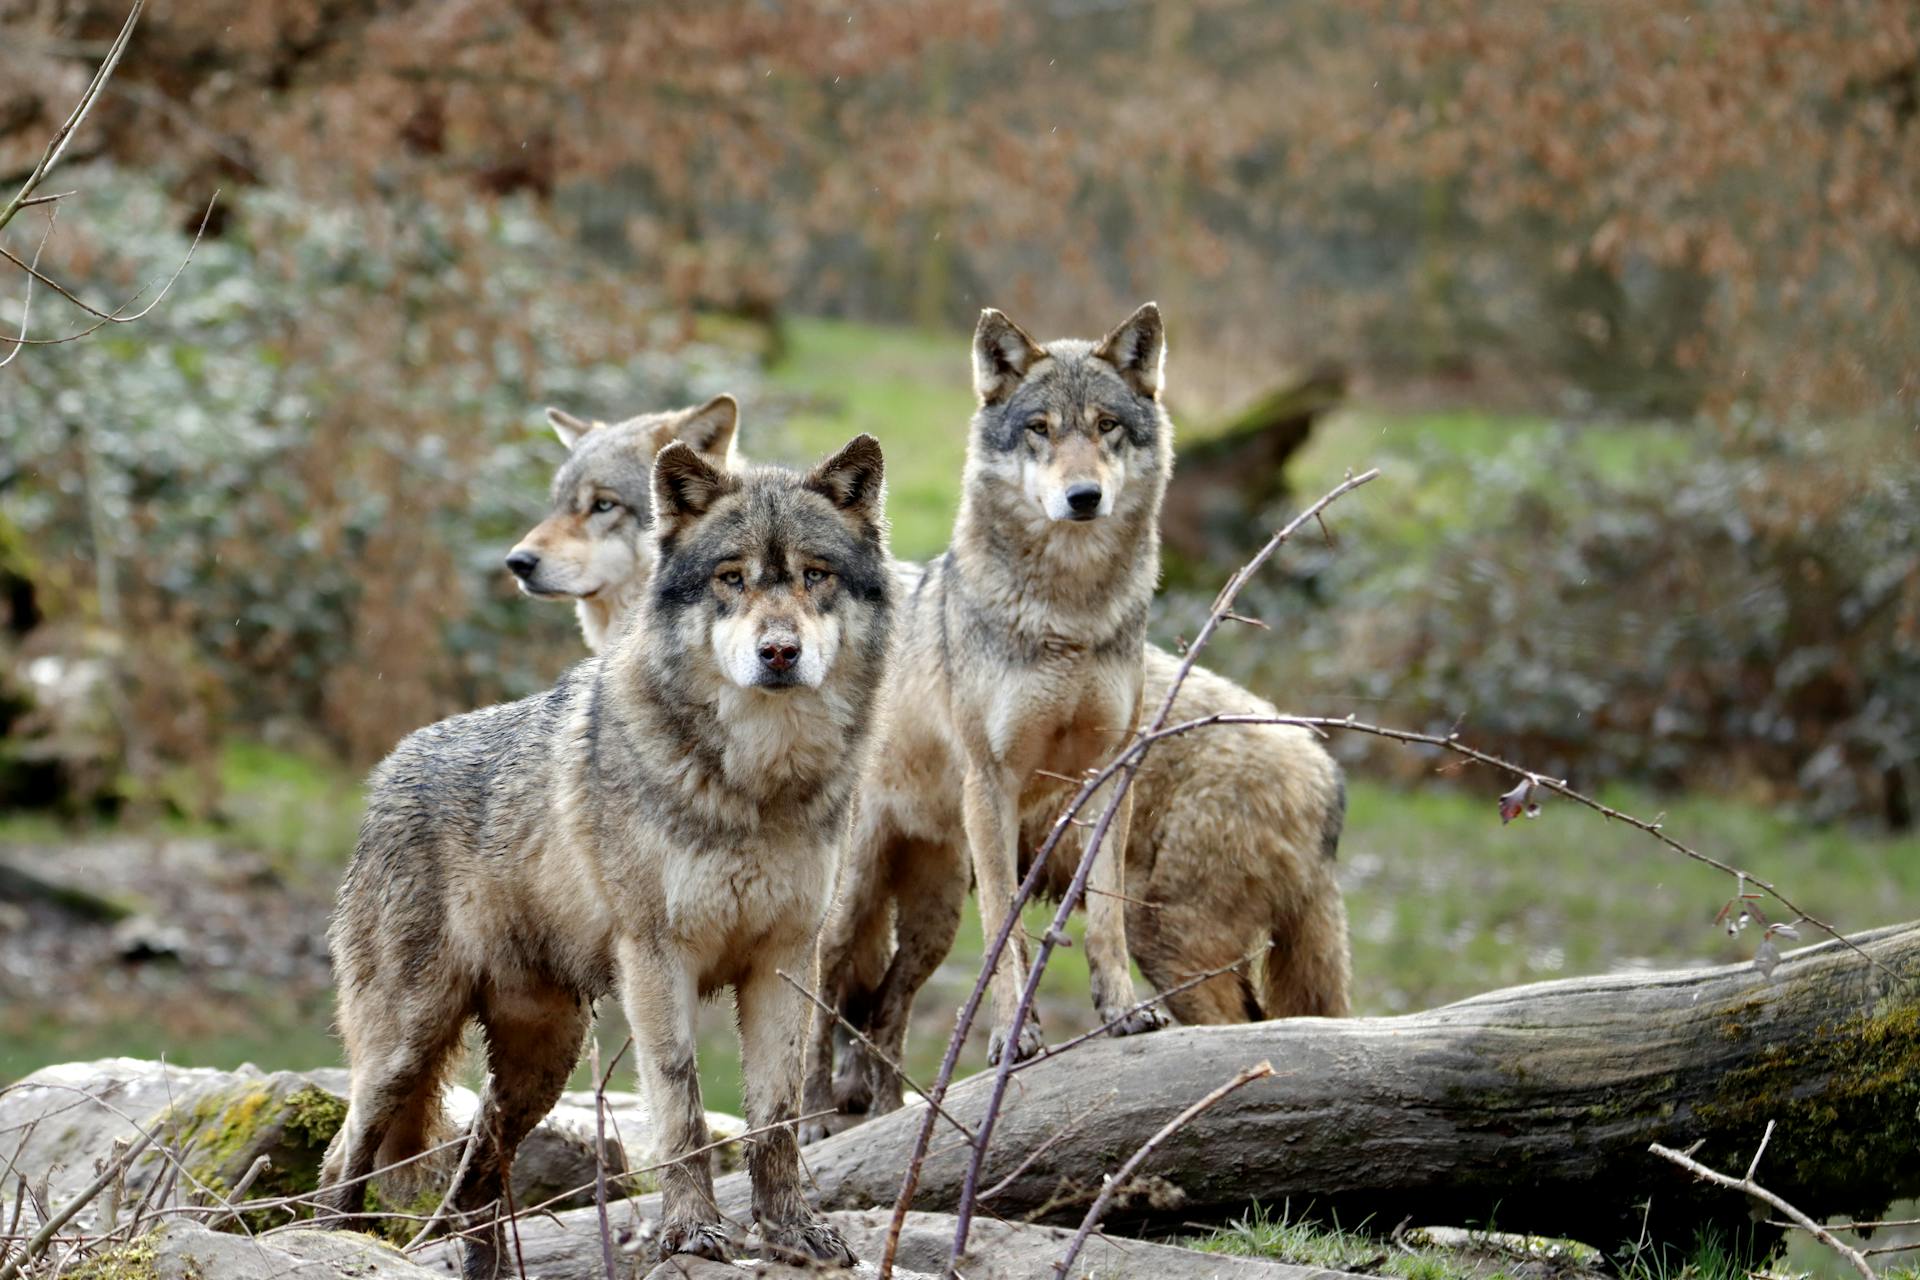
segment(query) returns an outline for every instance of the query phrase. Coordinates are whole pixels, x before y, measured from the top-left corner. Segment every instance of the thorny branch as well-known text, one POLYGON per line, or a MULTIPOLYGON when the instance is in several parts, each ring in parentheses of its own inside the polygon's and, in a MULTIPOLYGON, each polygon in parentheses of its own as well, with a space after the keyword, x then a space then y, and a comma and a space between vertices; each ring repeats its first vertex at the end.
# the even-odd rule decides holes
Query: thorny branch
POLYGON ((1776 1123, 1770 1120, 1757 1151, 1744 1177, 1736 1178, 1716 1171, 1692 1159, 1688 1154, 1654 1143, 1649 1146, 1650 1152, 1677 1165, 1703 1180, 1729 1189, 1742 1192, 1775 1208, 1837 1253, 1867 1280, 1877 1280, 1876 1274, 1861 1253, 1847 1245, 1805 1214, 1774 1193, 1755 1183, 1754 1175, 1776 1123))

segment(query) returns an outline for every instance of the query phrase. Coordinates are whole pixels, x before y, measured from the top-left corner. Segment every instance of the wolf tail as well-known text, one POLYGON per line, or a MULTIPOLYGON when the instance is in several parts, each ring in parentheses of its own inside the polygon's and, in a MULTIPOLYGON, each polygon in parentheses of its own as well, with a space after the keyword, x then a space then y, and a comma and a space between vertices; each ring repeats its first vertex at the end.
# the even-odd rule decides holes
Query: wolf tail
POLYGON ((1332 771, 1318 828, 1319 849, 1304 854, 1313 871, 1306 879, 1306 891, 1272 927, 1271 945, 1258 969, 1258 1003, 1265 1019, 1301 1016, 1344 1016, 1349 1012, 1350 956, 1346 910, 1334 874, 1334 862, 1344 825, 1347 799, 1345 782, 1337 764, 1326 760, 1332 771))

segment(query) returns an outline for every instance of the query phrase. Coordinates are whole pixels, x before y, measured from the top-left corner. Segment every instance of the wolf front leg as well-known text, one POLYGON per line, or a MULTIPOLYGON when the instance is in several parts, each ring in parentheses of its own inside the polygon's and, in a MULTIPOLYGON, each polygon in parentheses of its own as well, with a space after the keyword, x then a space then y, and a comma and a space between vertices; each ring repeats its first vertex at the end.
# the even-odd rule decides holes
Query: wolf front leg
MULTIPOLYGON (((1018 783, 999 765, 970 760, 963 784, 963 817, 985 936, 990 944, 1006 921, 1016 889, 1018 824, 1017 805, 1018 783)), ((996 1066, 1007 1046, 1014 1013, 1027 970, 1026 938, 1016 923, 992 977, 993 1025, 989 1040, 988 1063, 996 1066)), ((1015 1062, 1037 1055, 1043 1043, 1036 1015, 1031 1011, 1012 1050, 1015 1062)))
POLYGON ((682 1251, 724 1262, 731 1260, 733 1236, 716 1205, 708 1154, 689 1154, 707 1145, 708 1135, 697 1070, 694 1025, 697 996, 694 978, 677 954, 633 940, 622 940, 618 953, 623 1007, 635 1040, 639 1085, 655 1128, 656 1160, 674 1160, 659 1172, 664 1204, 658 1247, 660 1259, 682 1251))
POLYGON ((747 1140, 747 1165, 753 1191, 754 1215, 767 1251, 778 1261, 852 1266, 856 1258, 835 1229, 813 1212, 804 1199, 798 1140, 794 1131, 801 1085, 803 1039, 807 1030, 809 1003, 778 976, 780 970, 804 972, 811 952, 808 938, 759 956, 747 977, 736 988, 736 1008, 741 1039, 747 1122, 754 1135, 747 1140))
MULTIPOLYGON (((1126 929, 1126 851, 1135 796, 1131 787, 1121 797, 1113 819, 1095 856, 1088 882, 1086 944, 1092 1000, 1101 1023, 1112 1023, 1110 1034, 1120 1036, 1155 1030, 1167 1022, 1156 1005, 1137 1010, 1126 929)), ((1084 812, 1099 816, 1111 801, 1111 790, 1103 787, 1084 812)), ((1092 839, 1092 830, 1081 828, 1083 857, 1085 840, 1092 839)))

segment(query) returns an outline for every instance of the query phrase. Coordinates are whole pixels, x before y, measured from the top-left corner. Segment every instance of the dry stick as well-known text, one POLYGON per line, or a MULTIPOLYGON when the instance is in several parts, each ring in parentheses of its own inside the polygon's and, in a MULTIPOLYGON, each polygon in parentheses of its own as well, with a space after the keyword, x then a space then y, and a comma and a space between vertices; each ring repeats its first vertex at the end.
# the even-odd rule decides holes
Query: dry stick
POLYGON ((952 1115, 924 1089, 911 1078, 902 1066, 888 1055, 859 1028, 839 1012, 783 970, 777 970, 778 975, 817 1007, 841 1025, 883 1064, 893 1071, 912 1091, 923 1098, 964 1137, 971 1141, 974 1135, 971 1129, 952 1115))
MULTIPOLYGON (((272 1165, 268 1154, 263 1153, 255 1158, 229 1196, 229 1200, 238 1203, 244 1203, 245 1194, 261 1174, 272 1165)), ((219 1217, 209 1220, 209 1228, 217 1229, 228 1221, 237 1220, 240 1216, 240 1212, 237 1208, 219 1217)))
MULTIPOLYGON (((1284 525, 1223 586, 1194 642, 1189 646, 1152 721, 1142 728, 1128 749, 1086 783, 1052 830, 1042 854, 1058 842, 1068 825, 1109 775, 1119 775, 1101 817, 1085 844, 1077 869, 1037 950, 1006 1034, 1007 1051, 1002 1055, 961 1188, 954 1237, 946 1270, 951 1275, 966 1247, 974 1203, 991 1138, 1015 1063, 1013 1050, 1036 997, 1038 985, 1058 939, 1063 938, 1066 922, 1082 897, 1097 856, 1135 778, 1142 756, 1164 733, 1175 700, 1198 657, 1255 572, 1298 530, 1338 498, 1380 475, 1377 468, 1346 479, 1284 525)), ((997 968, 1000 956, 988 956, 983 969, 997 968)), ((1010 914, 1017 917, 1022 901, 1016 901, 1010 914)))
POLYGON ((12 362, 27 343, 33 294, 34 276, 37 272, 38 264, 57 222, 57 210, 49 210, 47 226, 35 249, 25 288, 19 338, 12 341, 12 349, 4 358, 0 358, 0 367, 4 367, 12 362))
POLYGON ((141 310, 129 313, 129 309, 144 295, 151 282, 111 313, 101 311, 87 303, 57 281, 0 246, 0 256, 45 285, 85 312, 99 318, 90 327, 59 338, 35 339, 24 337, 6 340, 21 345, 58 345, 83 339, 107 325, 132 323, 143 318, 160 305, 191 261, 203 237, 219 194, 217 190, 209 203, 185 257, 166 280, 158 295, 141 310))
POLYGON ((607 1077, 600 1069, 600 1052, 597 1034, 590 1032, 590 1070, 595 1082, 595 1169, 594 1186, 598 1225, 606 1280, 616 1280, 614 1251, 607 1205, 605 1146, 605 1088, 607 1077))
POLYGON ((1037 1146, 1011 1171, 993 1186, 982 1192, 979 1199, 982 1204, 1005 1191, 1015 1179, 1054 1146, 1079 1128, 1087 1120, 1107 1107, 1117 1095, 1116 1089, 1078 1115, 1070 1118, 1037 1146))
POLYGON ((1064 1278, 1087 1240, 1098 1224, 1112 1198, 1156 1148, 1176 1132, 1235 1091, 1253 1081, 1273 1075, 1271 1061, 1264 1061, 1246 1069, 1181 1112, 1153 1135, 1108 1179, 1085 1217, 1062 1259, 1053 1266, 1056 1276, 1064 1278))
POLYGON ((23 1266, 44 1251, 60 1229, 124 1172, 129 1163, 146 1149, 154 1138, 150 1131, 145 1133, 123 1153, 115 1159, 86 1187, 77 1194, 59 1211, 51 1216, 27 1243, 22 1253, 0 1268, 0 1280, 14 1280, 23 1266))
MULTIPOLYGON (((463 1136, 440 1145, 444 1147, 460 1141, 464 1144, 461 1156, 442 1196, 435 1209, 418 1231, 402 1248, 402 1252, 411 1252, 448 1220, 454 1194, 467 1174, 479 1143, 479 1122, 481 1111, 477 1106, 463 1136)), ((336 1186, 351 1185, 344 1182, 336 1186)))
POLYGON ((36 189, 56 165, 79 126, 98 100, 126 49, 144 5, 144 0, 135 0, 128 16, 78 103, 49 142, 42 155, 20 189, 0 211, 0 228, 4 228, 33 195, 36 189))
POLYGON ((1705 1181, 1749 1195, 1774 1207, 1843 1257, 1867 1280, 1877 1280, 1876 1275, 1861 1253, 1845 1244, 1827 1230, 1785 1200, 1754 1182, 1753 1177, 1759 1158, 1772 1134, 1775 1122, 1770 1120, 1760 1146, 1745 1176, 1738 1179, 1716 1171, 1694 1160, 1686 1154, 1656 1143, 1649 1145, 1650 1152, 1679 1166, 1705 1181))

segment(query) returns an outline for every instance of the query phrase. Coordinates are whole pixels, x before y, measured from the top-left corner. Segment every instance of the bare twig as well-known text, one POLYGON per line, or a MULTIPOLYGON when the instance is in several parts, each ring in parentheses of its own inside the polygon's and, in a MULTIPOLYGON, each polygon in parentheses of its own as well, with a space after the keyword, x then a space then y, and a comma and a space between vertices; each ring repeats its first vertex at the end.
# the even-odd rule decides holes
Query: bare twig
MULTIPOLYGON (((270 1155, 263 1153, 253 1161, 229 1195, 230 1200, 243 1203, 247 1192, 262 1173, 271 1167, 270 1155)), ((209 1225, 216 1228, 231 1220, 237 1220, 241 1212, 236 1208, 230 1213, 210 1221, 209 1225)))
POLYGON ((1113 1196, 1124 1186, 1155 1149, 1180 1129, 1235 1091, 1255 1080, 1274 1075, 1270 1061, 1264 1061, 1238 1073, 1234 1078, 1190 1105, 1149 1138, 1105 1183, 1101 1191, 1088 1211, 1062 1259, 1054 1265, 1055 1276, 1066 1277, 1074 1260, 1100 1221, 1113 1196))
POLYGON ((106 52, 104 59, 74 109, 49 141, 41 157, 18 191, 0 211, 0 229, 4 228, 27 202, 57 164, 80 125, 96 103, 126 50, 144 5, 144 0, 135 0, 118 35, 106 52))
POLYGON ((1679 1166, 1704 1181, 1746 1194, 1764 1202, 1783 1213, 1797 1226, 1807 1231, 1842 1257, 1867 1280, 1877 1280, 1876 1274, 1861 1253, 1841 1241, 1818 1223, 1777 1195, 1756 1183, 1753 1174, 1774 1128, 1774 1122, 1770 1120, 1759 1148, 1744 1177, 1737 1179, 1709 1168, 1686 1154, 1656 1143, 1649 1145, 1649 1152, 1679 1166))
POLYGON ((21 317, 19 339, 11 340, 12 348, 4 358, 0 358, 0 367, 4 367, 14 360, 26 344, 29 329, 34 280, 40 259, 57 222, 57 210, 49 210, 47 225, 35 249, 25 288, 21 317))
POLYGON ((0 1280, 15 1280, 24 1266, 35 1258, 53 1242, 60 1229, 123 1174, 131 1161, 144 1151, 154 1138, 151 1131, 145 1133, 97 1175, 95 1179, 79 1192, 61 1209, 47 1219, 18 1255, 0 1267, 0 1280))
POLYGON ((59 345, 83 339, 109 324, 124 324, 136 322, 152 312, 165 298, 193 258, 203 237, 218 196, 217 192, 210 200, 185 256, 162 286, 159 293, 147 305, 136 312, 129 311, 152 285, 145 286, 112 312, 106 312, 92 306, 54 279, 0 246, 0 257, 10 262, 89 315, 98 317, 92 325, 63 337, 37 339, 24 337, 8 340, 18 345, 43 346, 59 345))
POLYGON ((598 1228, 602 1249, 603 1264, 606 1280, 616 1280, 614 1248, 608 1211, 605 1151, 605 1088, 608 1076, 601 1071, 598 1034, 589 1034, 590 1070, 595 1082, 595 1169, 594 1186, 598 1228))
POLYGON ((1054 1146, 1079 1128, 1094 1115, 1105 1109, 1113 1100, 1115 1093, 1111 1090, 1108 1095, 1079 1114, 1071 1117, 1038 1145, 1011 1171, 993 1186, 982 1192, 979 1199, 983 1204, 1005 1191, 1015 1179, 1054 1146))

